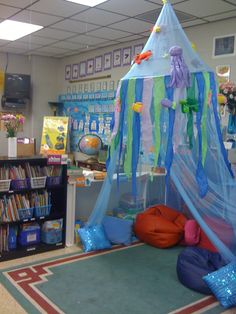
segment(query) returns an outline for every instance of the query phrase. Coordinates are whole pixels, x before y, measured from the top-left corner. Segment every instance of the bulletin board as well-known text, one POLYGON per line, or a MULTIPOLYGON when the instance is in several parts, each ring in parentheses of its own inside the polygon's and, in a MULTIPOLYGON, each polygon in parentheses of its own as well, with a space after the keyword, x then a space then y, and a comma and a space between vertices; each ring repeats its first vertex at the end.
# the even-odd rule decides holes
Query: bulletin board
POLYGON ((111 136, 112 131, 114 122, 114 103, 115 93, 114 91, 109 92, 82 93, 70 95, 59 95, 59 101, 64 103, 61 115, 69 117, 69 133, 70 151, 75 152, 79 150, 78 145, 80 139, 83 135, 88 134, 97 134, 102 140, 104 146, 110 144, 111 136))

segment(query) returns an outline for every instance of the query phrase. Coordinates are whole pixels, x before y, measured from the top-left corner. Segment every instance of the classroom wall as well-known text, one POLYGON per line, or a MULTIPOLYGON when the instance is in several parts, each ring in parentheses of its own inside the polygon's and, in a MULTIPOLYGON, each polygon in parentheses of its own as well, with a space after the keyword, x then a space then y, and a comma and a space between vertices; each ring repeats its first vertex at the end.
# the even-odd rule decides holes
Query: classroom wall
POLYGON ((225 20, 189 28, 184 29, 189 39, 196 44, 197 51, 204 61, 215 71, 217 65, 231 65, 231 75, 230 79, 236 83, 236 55, 229 57, 220 57, 214 58, 212 57, 213 47, 213 38, 228 35, 235 33, 236 18, 232 18, 225 20))
MULTIPOLYGON (((39 149, 44 115, 52 115, 52 111, 48 104, 48 101, 55 101, 59 92, 58 87, 58 81, 57 70, 58 60, 54 58, 41 57, 32 56, 30 57, 13 54, 4 54, 0 54, 0 69, 5 72, 12 73, 28 74, 31 75, 32 95, 31 104, 26 109, 22 109, 21 112, 25 115, 26 119, 24 127, 24 131, 19 133, 18 136, 34 137, 36 138, 37 152, 39 149)), ((1 143, 0 148, 0 155, 7 155, 7 141, 5 132, 0 132, 0 139, 1 143)), ((0 105, 1 110, 6 111, 0 105)), ((1 91, 0 98, 2 95, 1 91)))

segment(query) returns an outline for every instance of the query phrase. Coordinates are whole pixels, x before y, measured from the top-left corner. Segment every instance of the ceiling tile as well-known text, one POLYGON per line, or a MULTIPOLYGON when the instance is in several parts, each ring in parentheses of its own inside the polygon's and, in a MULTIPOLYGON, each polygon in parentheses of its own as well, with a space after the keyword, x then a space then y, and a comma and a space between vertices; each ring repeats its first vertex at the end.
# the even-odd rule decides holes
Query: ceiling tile
POLYGON ((112 40, 128 36, 129 34, 125 32, 111 29, 109 28, 103 27, 99 29, 94 31, 89 32, 89 34, 94 36, 97 37, 103 38, 105 39, 112 40))
POLYGON ((65 49, 49 46, 45 46, 47 47, 44 47, 37 49, 38 52, 58 54, 64 53, 68 51, 69 50, 65 49))
MULTIPOLYGON (((154 3, 158 4, 162 6, 163 5, 163 1, 161 0, 144 0, 147 2, 154 3)), ((170 0, 171 4, 175 4, 180 2, 189 1, 187 0, 171 0, 171 2, 170 0)))
POLYGON ((45 37, 50 38, 56 39, 60 40, 68 38, 74 35, 75 35, 75 33, 67 32, 60 30, 59 30, 52 28, 44 28, 46 29, 42 29, 36 32, 37 36, 45 37))
POLYGON ((56 47, 60 48, 73 50, 80 49, 85 47, 85 45, 81 43, 76 43, 78 44, 70 42, 63 40, 65 41, 60 41, 55 43, 50 46, 52 47, 56 47))
POLYGON ((10 42, 10 41, 0 39, 0 46, 6 45, 6 44, 10 42))
POLYGON ((200 19, 196 19, 194 20, 181 23, 182 25, 182 27, 189 27, 196 26, 198 25, 208 23, 205 21, 200 19))
POLYGON ((37 36, 30 35, 26 36, 18 40, 20 42, 30 42, 34 44, 38 44, 38 45, 42 46, 55 43, 58 40, 56 39, 45 38, 38 36, 37 36))
POLYGON ((0 52, 6 52, 14 54, 23 54, 25 53, 25 49, 19 48, 10 47, 4 46, 5 47, 0 47, 0 52))
MULTIPOLYGON (((69 42, 80 43, 87 45, 94 45, 105 42, 106 40, 102 39, 104 38, 99 38, 86 35, 81 35, 68 39, 69 42)), ((107 42, 109 42, 108 39, 107 42)))
POLYGON ((98 25, 105 26, 109 25, 109 24, 117 22, 122 20, 126 17, 125 16, 109 12, 100 9, 92 8, 88 10, 87 10, 72 17, 74 19, 79 20, 85 22, 91 22, 98 25))
POLYGON ((67 19, 53 25, 53 28, 69 31, 76 33, 84 33, 91 30, 98 28, 99 26, 74 20, 68 19, 67 19))
POLYGON ((0 18, 5 19, 6 19, 10 17, 20 11, 18 10, 20 9, 10 7, 8 6, 0 5, 0 18))
POLYGON ((98 8, 101 8, 115 13, 122 14, 133 17, 134 16, 142 13, 156 8, 160 6, 156 4, 148 2, 144 0, 118 0, 120 1, 115 0, 111 0, 106 2, 99 5, 98 4, 98 8))
POLYGON ((15 48, 19 48, 27 50, 36 49, 34 48, 38 48, 41 46, 36 44, 30 43, 21 42, 17 41, 15 41, 10 43, 6 46, 8 47, 15 48))
POLYGON ((0 0, 0 4, 2 4, 12 6, 18 8, 24 8, 34 3, 35 2, 37 2, 37 0, 19 0, 21 1, 17 0, 0 0))
POLYGON ((139 35, 131 35, 133 36, 129 36, 118 39, 119 42, 128 42, 140 39, 143 37, 139 35))
POLYGON ((95 49, 100 48, 116 45, 120 43, 116 41, 110 41, 108 42, 104 42, 95 46, 97 48, 95 49))
POLYGON ((136 34, 150 30, 153 26, 153 24, 149 23, 139 20, 132 18, 131 18, 124 21, 113 24, 110 27, 113 29, 117 29, 128 32, 136 34))
POLYGON ((236 5, 236 0, 228 0, 226 1, 232 4, 236 5))
POLYGON ((236 17, 236 10, 231 11, 226 13, 223 13, 219 14, 206 17, 204 19, 211 22, 215 21, 229 18, 236 17))
POLYGON ((19 13, 15 15, 11 18, 13 20, 22 22, 31 23, 38 25, 44 26, 44 27, 52 24, 61 20, 61 17, 59 17, 47 14, 40 13, 28 10, 24 10, 19 13))
POLYGON ((33 10, 38 12, 47 13, 54 15, 65 17, 69 17, 70 16, 78 13, 86 9, 88 7, 86 6, 77 4, 70 2, 69 2, 62 0, 41 0, 36 3, 31 6, 30 5, 30 10, 33 10))
POLYGON ((207 16, 214 14, 221 13, 227 11, 229 11, 236 8, 234 6, 221 0, 197 0, 199 1, 193 0, 189 0, 189 1, 182 3, 177 4, 173 7, 177 10, 192 14, 198 17, 202 17, 207 16))

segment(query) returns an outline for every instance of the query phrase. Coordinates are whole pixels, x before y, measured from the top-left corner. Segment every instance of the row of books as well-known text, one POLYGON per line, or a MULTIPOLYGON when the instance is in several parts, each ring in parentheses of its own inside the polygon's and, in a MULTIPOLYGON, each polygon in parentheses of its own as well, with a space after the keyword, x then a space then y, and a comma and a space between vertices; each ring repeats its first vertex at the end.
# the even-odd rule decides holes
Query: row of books
POLYGON ((52 165, 54 166, 47 166, 43 168, 44 172, 44 176, 45 175, 49 177, 60 176, 62 175, 62 167, 60 166, 56 166, 52 165))
POLYGON ((9 229, 9 225, 3 225, 1 226, 0 227, 0 253, 2 253, 4 251, 8 251, 8 241, 9 229))
POLYGON ((60 166, 47 166, 41 167, 37 165, 35 166, 30 165, 29 163, 25 163, 25 165, 23 168, 21 165, 17 166, 6 166, 0 167, 0 180, 6 180, 13 179, 11 180, 30 178, 48 176, 61 176, 62 171, 62 167, 60 166))
POLYGON ((0 167, 0 180, 9 180, 9 167, 0 167))
POLYGON ((34 192, 23 194, 13 194, 8 196, 4 195, 4 196, 0 198, 0 222, 14 222, 22 220, 22 209, 24 214, 23 219, 32 216, 32 212, 33 208, 43 206, 47 206, 51 201, 51 196, 50 192, 44 191, 40 193, 38 192, 34 192))

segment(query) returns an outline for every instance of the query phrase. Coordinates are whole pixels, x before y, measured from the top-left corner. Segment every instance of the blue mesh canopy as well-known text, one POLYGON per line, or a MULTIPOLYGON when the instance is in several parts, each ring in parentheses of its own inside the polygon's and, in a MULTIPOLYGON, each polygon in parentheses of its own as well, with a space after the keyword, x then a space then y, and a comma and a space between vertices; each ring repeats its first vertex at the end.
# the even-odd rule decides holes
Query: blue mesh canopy
POLYGON ((183 31, 170 3, 166 2, 147 42, 141 53, 135 57, 134 62, 129 71, 121 81, 117 91, 114 128, 112 141, 107 162, 108 167, 107 176, 88 223, 89 225, 102 222, 104 214, 108 212, 126 219, 135 218, 135 214, 153 204, 164 203, 184 213, 188 218, 193 217, 197 220, 203 231, 226 260, 230 261, 235 258, 236 250, 235 232, 236 224, 236 185, 222 140, 218 111, 217 94, 217 84, 214 73, 200 58, 192 48, 191 44, 183 31), (164 168, 165 174, 160 173, 164 168))

